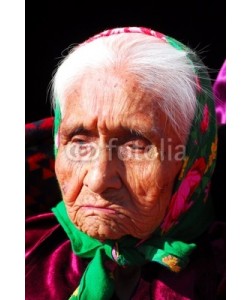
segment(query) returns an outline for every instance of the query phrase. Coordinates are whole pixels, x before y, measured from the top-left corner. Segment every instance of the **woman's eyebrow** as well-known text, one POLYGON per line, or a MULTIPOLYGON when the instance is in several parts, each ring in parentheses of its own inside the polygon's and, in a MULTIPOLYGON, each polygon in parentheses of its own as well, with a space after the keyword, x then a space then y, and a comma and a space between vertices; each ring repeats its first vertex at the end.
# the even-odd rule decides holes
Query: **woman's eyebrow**
POLYGON ((135 137, 143 137, 145 136, 145 132, 141 130, 137 129, 134 129, 126 127, 122 127, 122 131, 127 135, 129 135, 135 137))
POLYGON ((132 135, 130 136, 146 138, 158 137, 160 136, 160 133, 154 128, 140 128, 134 127, 136 128, 126 128, 126 130, 132 135))
POLYGON ((93 131, 87 129, 82 125, 74 125, 76 126, 71 126, 66 128, 64 127, 61 128, 61 134, 68 137, 72 137, 76 135, 89 135, 93 134, 93 131))
MULTIPOLYGON (((109 132, 110 136, 112 135, 117 137, 120 136, 125 136, 125 135, 133 137, 150 138, 153 136, 159 135, 159 133, 153 128, 138 128, 137 126, 132 128, 129 126, 119 126, 119 128, 114 129, 109 132)), ((76 123, 76 125, 66 126, 62 126, 60 130, 60 134, 68 138, 71 138, 77 135, 94 136, 98 136, 98 131, 95 129, 88 129, 82 124, 77 125, 76 123)))

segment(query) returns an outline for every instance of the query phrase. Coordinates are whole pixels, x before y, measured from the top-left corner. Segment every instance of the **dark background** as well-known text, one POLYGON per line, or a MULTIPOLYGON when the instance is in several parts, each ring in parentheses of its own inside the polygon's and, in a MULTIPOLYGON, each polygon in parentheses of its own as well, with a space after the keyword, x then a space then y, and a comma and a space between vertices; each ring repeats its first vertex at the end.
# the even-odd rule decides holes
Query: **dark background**
POLYGON ((48 91, 49 85, 55 68, 60 59, 70 45, 79 43, 91 36, 101 31, 112 27, 133 26, 140 26, 149 27, 179 40, 199 52, 202 59, 209 69, 212 80, 215 80, 216 76, 226 57, 226 7, 225 0, 169 1, 150 1, 142 5, 130 4, 126 1, 122 2, 114 2, 113 6, 106 2, 102 4, 98 2, 70 1, 66 2, 53 0, 51 1, 46 0, 42 1, 32 1, 26 2, 25 25, 25 94, 25 123, 38 120, 42 118, 52 116, 48 91))

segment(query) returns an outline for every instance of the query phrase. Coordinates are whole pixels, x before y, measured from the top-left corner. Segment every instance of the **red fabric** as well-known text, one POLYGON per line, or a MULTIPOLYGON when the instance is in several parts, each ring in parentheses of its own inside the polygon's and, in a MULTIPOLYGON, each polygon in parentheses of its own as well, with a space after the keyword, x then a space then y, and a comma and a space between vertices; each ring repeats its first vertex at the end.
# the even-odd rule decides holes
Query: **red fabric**
POLYGON ((55 164, 53 149, 53 117, 51 117, 25 125, 26 141, 26 163, 25 167, 26 175, 25 181, 26 183, 25 192, 26 196, 25 200, 26 202, 26 211, 25 209, 26 216, 36 215, 41 213, 48 212, 61 198, 61 194, 57 182, 54 169, 54 162, 55 164))
MULTIPOLYGON (((25 282, 26 300, 66 300, 71 295, 78 285, 81 277, 88 263, 88 259, 82 259, 74 255, 68 238, 52 213, 47 213, 27 218, 26 227, 26 278, 25 282)), ((152 263, 145 265, 142 269, 142 276, 131 300, 143 300, 178 299, 182 300, 186 299, 199 300, 225 299, 225 276, 224 272, 225 268, 225 225, 222 223, 215 223, 206 234, 201 237, 198 241, 198 248, 191 258, 191 262, 187 268, 179 274, 172 273, 162 266, 152 263)))

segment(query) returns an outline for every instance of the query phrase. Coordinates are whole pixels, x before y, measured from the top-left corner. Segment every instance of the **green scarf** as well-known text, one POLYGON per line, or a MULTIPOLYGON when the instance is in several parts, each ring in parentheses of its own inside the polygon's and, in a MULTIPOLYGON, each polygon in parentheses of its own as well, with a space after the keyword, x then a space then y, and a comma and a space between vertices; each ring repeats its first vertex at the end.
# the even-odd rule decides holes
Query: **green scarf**
POLYGON ((138 244, 139 240, 132 237, 127 236, 117 241, 110 240, 102 242, 92 238, 76 228, 69 218, 63 200, 56 207, 52 209, 58 220, 61 225, 70 239, 73 251, 77 256, 85 258, 92 258, 81 280, 77 290, 70 299, 80 299, 103 300, 112 298, 114 290, 114 279, 111 273, 104 263, 110 260, 115 262, 121 266, 140 266, 151 261, 157 262, 167 267, 174 272, 179 272, 181 268, 185 267, 188 262, 188 256, 196 246, 192 243, 190 244, 175 240, 171 238, 166 239, 158 230, 150 239, 141 244, 138 244), (111 253, 116 252, 116 261, 111 253))
MULTIPOLYGON (((179 272, 188 264, 189 256, 196 246, 193 241, 206 230, 213 219, 213 208, 209 192, 211 177, 215 167, 217 144, 217 132, 214 103, 212 97, 210 80, 205 67, 196 69, 195 65, 200 59, 194 54, 190 54, 188 58, 193 65, 197 78, 197 96, 198 108, 190 132, 186 148, 186 156, 183 162, 183 166, 174 188, 168 211, 160 227, 144 242, 130 236, 124 237, 118 240, 108 240, 102 242, 92 238, 76 228, 69 218, 64 205, 63 200, 52 210, 71 241, 73 252, 80 257, 90 259, 90 262, 81 279, 79 286, 69 299, 83 299, 100 300, 111 299, 114 292, 114 278, 109 264, 114 264, 122 266, 141 266, 149 262, 155 262, 164 266, 173 272, 179 272)), ((138 32, 155 36, 164 40, 180 51, 187 49, 186 46, 172 38, 146 28, 128 27, 105 31, 85 42, 91 42, 93 39, 123 32, 138 32)), ((55 154, 57 154, 57 135, 61 120, 60 108, 56 102, 54 127, 55 137, 55 154)))

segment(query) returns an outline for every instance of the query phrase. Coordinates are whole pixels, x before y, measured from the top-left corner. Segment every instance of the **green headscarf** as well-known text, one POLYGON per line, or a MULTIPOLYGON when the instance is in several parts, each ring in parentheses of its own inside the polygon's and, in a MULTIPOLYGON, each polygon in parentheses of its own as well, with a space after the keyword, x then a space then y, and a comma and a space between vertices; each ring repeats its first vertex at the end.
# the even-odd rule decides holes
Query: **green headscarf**
MULTIPOLYGON (((90 237, 76 228, 69 218, 63 200, 52 210, 68 236, 71 242, 73 252, 79 257, 91 259, 82 277, 79 286, 69 299, 83 299, 100 300, 111 299, 114 292, 114 278, 111 265, 130 266, 141 266, 149 262, 156 262, 164 266, 173 272, 180 272, 188 263, 190 254, 197 245, 191 242, 198 237, 206 230, 213 219, 213 210, 209 192, 210 181, 215 167, 217 144, 217 132, 214 103, 212 98, 211 85, 209 77, 204 68, 200 69, 195 67, 199 59, 195 54, 189 54, 188 58, 193 66, 196 74, 197 94, 197 110, 192 125, 186 147, 186 155, 184 159, 182 169, 175 185, 168 211, 160 227, 145 242, 127 235, 119 240, 107 240, 102 242, 90 237)), ((137 27, 126 27, 107 30, 91 38, 85 42, 90 42, 99 37, 122 33, 137 32, 154 36, 164 40, 178 50, 187 50, 186 46, 172 38, 147 28, 137 27)), ((56 141, 61 119, 61 115, 58 103, 56 103, 54 128, 56 141)), ((57 153, 57 146, 55 142, 55 156, 57 153)))

